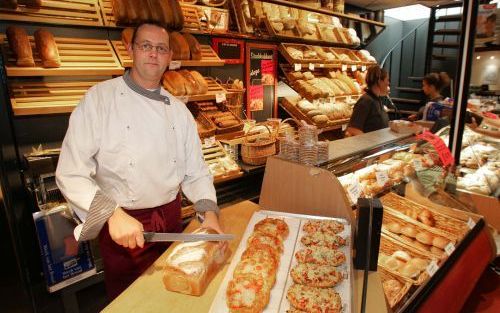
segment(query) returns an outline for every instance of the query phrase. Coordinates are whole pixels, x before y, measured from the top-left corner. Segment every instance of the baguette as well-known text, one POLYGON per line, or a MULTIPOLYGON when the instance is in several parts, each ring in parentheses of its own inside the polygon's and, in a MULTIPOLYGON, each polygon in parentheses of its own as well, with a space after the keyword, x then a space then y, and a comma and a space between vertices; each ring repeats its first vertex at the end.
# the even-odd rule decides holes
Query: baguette
POLYGON ((0 0, 0 7, 14 9, 16 9, 18 5, 17 0, 0 0))
POLYGON ((40 57, 42 61, 42 67, 53 68, 60 67, 61 63, 59 54, 57 46, 54 38, 52 34, 48 30, 44 29, 38 29, 34 34, 36 46, 40 57))
MULTIPOLYGON (((198 296, 202 295, 209 283, 222 267, 230 255, 229 249, 221 247, 218 242, 202 241, 178 244, 167 256, 163 279, 164 286, 168 290, 185 294, 198 296)), ((203 234, 215 234, 216 232, 210 229, 197 229, 192 233, 203 234)))
POLYGON ((190 59, 193 60, 202 60, 201 47, 197 40, 192 34, 188 33, 183 33, 183 35, 189 47, 190 53, 190 59))
POLYGON ((34 58, 33 58, 31 46, 29 39, 24 29, 16 26, 9 26, 6 31, 9 44, 13 52, 16 59, 16 65, 20 67, 31 67, 35 66, 34 58))
POLYGON ((123 30, 121 35, 122 41, 125 47, 126 48, 128 49, 129 44, 133 43, 132 42, 133 35, 135 30, 134 29, 129 27, 130 28, 126 28, 123 30))
POLYGON ((189 90, 192 90, 192 94, 188 92, 189 95, 192 95, 199 94, 200 90, 200 87, 197 82, 193 77, 188 70, 179 70, 178 73, 182 75, 186 80, 189 86, 189 90))
POLYGON ((189 50, 189 46, 185 39, 180 33, 176 32, 171 32, 170 35, 170 47, 172 51, 172 59, 175 60, 189 60, 189 56, 190 52, 189 50))
POLYGON ((166 71, 163 75, 163 79, 162 81, 163 87, 173 95, 176 96, 183 96, 187 94, 185 86, 187 83, 181 74, 178 73, 174 71, 166 71))
POLYGON ((200 87, 200 94, 206 94, 208 91, 208 84, 204 78, 199 72, 195 71, 190 71, 190 72, 193 77, 197 82, 199 87, 200 87))

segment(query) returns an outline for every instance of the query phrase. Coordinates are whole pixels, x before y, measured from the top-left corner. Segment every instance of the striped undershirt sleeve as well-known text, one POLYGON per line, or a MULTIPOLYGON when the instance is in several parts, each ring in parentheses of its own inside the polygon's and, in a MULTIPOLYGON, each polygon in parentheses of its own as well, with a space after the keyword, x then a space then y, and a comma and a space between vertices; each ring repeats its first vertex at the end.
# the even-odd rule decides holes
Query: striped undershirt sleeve
POLYGON ((89 209, 89 212, 85 221, 79 238, 77 239, 80 241, 84 241, 96 238, 103 226, 111 216, 114 212, 118 205, 115 201, 103 193, 99 189, 95 195, 89 209))
POLYGON ((194 203, 194 210, 197 212, 201 212, 199 213, 210 211, 214 211, 217 215, 218 217, 220 211, 218 206, 214 201, 207 199, 201 199, 194 203))

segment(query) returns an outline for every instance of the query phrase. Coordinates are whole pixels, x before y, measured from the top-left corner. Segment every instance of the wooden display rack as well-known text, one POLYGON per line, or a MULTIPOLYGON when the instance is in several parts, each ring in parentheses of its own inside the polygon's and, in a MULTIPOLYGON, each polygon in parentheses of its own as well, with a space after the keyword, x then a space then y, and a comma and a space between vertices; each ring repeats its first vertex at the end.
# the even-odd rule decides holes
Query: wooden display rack
POLYGON ((44 0, 39 8, 29 8, 21 4, 18 5, 17 9, 0 8, 0 20, 4 20, 28 22, 37 22, 53 24, 83 25, 92 26, 104 26, 97 0, 44 0))
POLYGON ((210 77, 205 77, 205 79, 208 85, 208 89, 207 93, 200 95, 196 95, 186 96, 188 97, 188 101, 203 101, 212 100, 216 99, 216 95, 222 93, 226 94, 227 92, 223 87, 212 78, 210 77))
POLYGON ((0 34, 0 42, 2 53, 4 57, 7 76, 11 77, 18 76, 51 76, 74 75, 121 75, 124 71, 117 58, 109 41, 100 39, 71 38, 63 37, 55 37, 61 61, 61 66, 58 68, 45 68, 41 66, 41 62, 35 45, 33 36, 29 36, 36 65, 35 67, 20 67, 16 66, 13 53, 4 34, 0 34))
MULTIPOLYGON (((200 45, 201 48, 202 58, 201 60, 179 60, 181 63, 181 67, 211 66, 222 66, 225 64, 224 60, 221 60, 210 45, 200 45)), ((132 67, 133 62, 128 53, 122 41, 120 40, 113 40, 111 42, 120 62, 123 67, 132 67)))
POLYGON ((87 90, 94 85, 100 82, 100 80, 88 80, 90 81, 58 82, 14 82, 9 84, 9 89, 11 92, 11 99, 12 109, 15 116, 33 115, 71 113, 87 90))
POLYGON ((115 18, 112 11, 112 4, 111 0, 98 0, 101 11, 102 12, 103 20, 104 25, 109 26, 117 26, 115 18))
POLYGON ((200 30, 202 29, 202 25, 200 21, 200 18, 198 14, 198 10, 194 7, 191 6, 181 5, 181 9, 183 14, 184 20, 184 28, 200 30))
MULTIPOLYGON (((301 111, 297 106, 298 99, 296 99, 289 97, 284 97, 281 103, 282 108, 295 120, 299 123, 302 119, 309 124, 314 125, 323 130, 323 131, 327 131, 342 128, 342 126, 349 122, 350 118, 341 119, 337 120, 330 120, 324 124, 317 124, 308 116, 301 111)), ((341 96, 336 98, 342 98, 341 96)), ((343 96, 344 98, 347 96, 343 96)))
POLYGON ((215 7, 211 6, 207 6, 197 5, 180 2, 181 9, 184 17, 184 27, 187 28, 201 30, 207 30, 211 32, 227 32, 229 24, 229 10, 215 7), (218 20, 223 22, 223 28, 220 28, 219 23, 217 25, 211 24, 213 18, 218 18, 217 22, 218 20), (207 15, 207 12, 210 12, 210 16, 207 15))
MULTIPOLYGON (((214 146, 208 147, 203 147, 202 150, 204 160, 207 165, 212 163, 216 163, 218 158, 224 157, 228 156, 226 152, 219 141, 216 141, 214 146)), ((238 170, 230 171, 223 174, 214 176, 214 183, 218 183, 240 177, 244 174, 239 167, 238 170)))

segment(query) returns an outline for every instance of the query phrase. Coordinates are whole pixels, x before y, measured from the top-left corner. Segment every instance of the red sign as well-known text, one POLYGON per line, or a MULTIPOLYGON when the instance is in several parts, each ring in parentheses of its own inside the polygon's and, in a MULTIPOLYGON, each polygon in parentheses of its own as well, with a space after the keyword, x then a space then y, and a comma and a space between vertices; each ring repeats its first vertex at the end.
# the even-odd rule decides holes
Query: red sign
POLYGON ((444 166, 446 166, 454 164, 454 159, 450 151, 442 139, 434 134, 428 131, 426 131, 416 137, 419 139, 421 139, 426 141, 430 143, 434 148, 437 152, 444 166))
POLYGON ((263 85, 252 85, 254 86, 249 86, 249 100, 250 98, 249 106, 249 110, 252 111, 259 111, 263 110, 263 106, 264 90, 263 85))
POLYGON ((499 117, 497 115, 490 112, 484 112, 483 115, 484 116, 488 118, 494 119, 498 119, 499 117))
POLYGON ((261 70, 262 74, 273 74, 274 76, 274 71, 275 65, 274 60, 261 60, 261 70))

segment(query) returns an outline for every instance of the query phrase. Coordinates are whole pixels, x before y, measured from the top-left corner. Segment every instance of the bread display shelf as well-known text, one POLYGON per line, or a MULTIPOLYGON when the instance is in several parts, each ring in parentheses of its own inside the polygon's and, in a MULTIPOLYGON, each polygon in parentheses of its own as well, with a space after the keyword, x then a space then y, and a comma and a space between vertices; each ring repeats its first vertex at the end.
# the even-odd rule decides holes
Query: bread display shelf
POLYGON ((391 308, 394 312, 398 311, 395 308, 399 307, 400 304, 405 302, 405 298, 407 297, 412 286, 411 282, 404 280, 399 276, 393 274, 383 269, 378 269, 377 273, 378 272, 381 277, 382 283, 383 285, 386 280, 395 280, 399 282, 403 287, 391 298, 387 299, 387 295, 386 298, 388 303, 391 308))
POLYGON ((229 10, 210 6, 196 5, 180 2, 182 12, 184 19, 184 28, 188 29, 207 30, 215 32, 225 32, 228 30, 229 22, 229 10))
MULTIPOLYGON (((309 117, 305 114, 297 107, 297 101, 299 100, 291 97, 286 97, 282 99, 281 105, 286 112, 297 121, 299 122, 303 120, 309 124, 316 126, 324 131, 326 131, 340 128, 345 125, 349 122, 350 118, 341 119, 337 120, 330 120, 325 124, 317 124, 309 117)), ((336 97, 338 100, 347 98, 347 96, 343 96, 341 97, 336 97)))
POLYGON ((55 41, 60 55, 61 65, 59 68, 45 68, 41 66, 41 61, 35 45, 33 36, 28 36, 32 47, 33 55, 35 62, 35 67, 19 67, 15 65, 16 61, 4 34, 0 34, 0 40, 2 53, 4 57, 7 76, 11 77, 32 76, 93 75, 91 76, 103 75, 123 75, 124 69, 120 64, 109 41, 100 39, 73 38, 65 37, 55 37, 55 41))
POLYGON ((200 95, 195 95, 187 96, 187 100, 190 101, 200 101, 215 100, 217 94, 221 94, 222 93, 226 94, 227 92, 223 87, 212 78, 210 77, 205 77, 205 79, 208 85, 208 89, 207 93, 200 95))
POLYGON ((95 26, 101 26, 105 25, 101 16, 97 0, 43 0, 42 5, 38 8, 29 8, 19 3, 17 9, 0 8, 0 20, 18 21, 25 22, 34 22, 54 24, 80 25, 95 26))
MULTIPOLYGON (((207 45, 200 45, 201 50, 202 58, 201 60, 179 60, 181 67, 211 66, 222 66, 226 63, 219 58, 211 46, 207 45)), ((112 40, 111 42, 115 50, 119 60, 122 66, 127 68, 132 66, 133 62, 128 53, 125 46, 121 40, 112 40)))
POLYGON ((99 80, 91 80, 87 81, 63 82, 14 82, 9 84, 9 89, 11 92, 11 99, 12 109, 15 116, 53 114, 68 113, 72 112, 82 97, 89 88, 101 81, 99 80))
MULTIPOLYGON (((202 150, 203 156, 205 163, 209 166, 213 163, 217 163, 219 158, 227 157, 228 155, 227 153, 219 141, 216 141, 214 145, 207 147, 206 145, 202 145, 202 150)), ((214 183, 218 183, 231 180, 242 176, 243 173, 238 165, 238 168, 233 170, 226 171, 221 174, 214 174, 214 183)))
POLYGON ((112 11, 112 1, 110 0, 98 0, 100 8, 102 13, 103 19, 103 24, 107 26, 116 26, 116 21, 112 11))

